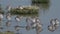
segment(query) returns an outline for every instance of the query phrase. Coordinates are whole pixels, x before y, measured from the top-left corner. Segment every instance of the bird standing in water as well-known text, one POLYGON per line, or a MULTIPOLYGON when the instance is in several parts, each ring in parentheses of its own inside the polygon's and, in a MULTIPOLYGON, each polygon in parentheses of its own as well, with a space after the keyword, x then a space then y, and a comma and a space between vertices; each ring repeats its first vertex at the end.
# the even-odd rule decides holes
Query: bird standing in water
POLYGON ((38 17, 33 20, 35 20, 34 24, 32 21, 33 26, 37 27, 36 26, 36 24, 41 24, 42 25, 39 18, 38 17))
POLYGON ((42 25, 39 18, 38 17, 34 17, 32 20, 32 24, 31 22, 32 28, 36 28, 36 33, 39 34, 43 29, 42 30, 42 25))
POLYGON ((9 4, 6 8, 9 12, 12 8, 9 4))
POLYGON ((27 30, 29 31, 31 28, 30 24, 31 22, 30 17, 27 17, 26 20, 27 24, 26 29, 27 30))
POLYGON ((15 30, 18 31, 20 30, 20 26, 16 25, 18 26, 15 26, 15 30))
POLYGON ((56 30, 55 26, 51 25, 49 25, 48 28, 49 31, 54 32, 56 30))
POLYGON ((18 14, 15 18, 16 22, 17 20, 17 26, 21 20, 23 17, 24 16, 19 16, 18 14))
POLYGON ((51 19, 50 24, 48 27, 48 30, 54 32, 59 26, 59 21, 56 17, 56 19, 51 19))
POLYGON ((39 18, 37 16, 36 20, 35 24, 36 22, 36 33, 39 34, 41 31, 42 33, 43 28, 42 30, 42 25, 39 18))
POLYGON ((11 19, 11 14, 9 13, 7 13, 6 17, 9 22, 11 19))
POLYGON ((50 25, 48 26, 48 30, 52 32, 54 32, 56 29, 54 25, 55 25, 55 20, 53 19, 50 20, 50 25))
POLYGON ((36 33, 39 34, 43 29, 42 28, 42 24, 38 23, 36 25, 36 33))
POLYGON ((50 24, 54 26, 55 24, 55 20, 53 19, 51 19, 50 24))
POLYGON ((42 30, 42 25, 39 18, 33 17, 34 18, 29 17, 31 18, 27 18, 26 21, 28 23, 27 26, 27 30, 30 30, 32 27, 32 29, 36 29, 36 33, 39 34, 43 29, 42 30))
POLYGON ((1 22, 3 18, 3 14, 0 14, 0 20, 1 22))
POLYGON ((15 29, 17 32, 17 34, 20 34, 19 31, 20 30, 20 26, 18 24, 17 26, 16 24, 15 29))
POLYGON ((15 18, 15 19, 17 22, 22 21, 20 20, 24 17, 22 16, 17 15, 15 18))
POLYGON ((57 28, 56 29, 58 28, 60 23, 58 19, 56 17, 55 21, 55 25, 53 25, 57 28))

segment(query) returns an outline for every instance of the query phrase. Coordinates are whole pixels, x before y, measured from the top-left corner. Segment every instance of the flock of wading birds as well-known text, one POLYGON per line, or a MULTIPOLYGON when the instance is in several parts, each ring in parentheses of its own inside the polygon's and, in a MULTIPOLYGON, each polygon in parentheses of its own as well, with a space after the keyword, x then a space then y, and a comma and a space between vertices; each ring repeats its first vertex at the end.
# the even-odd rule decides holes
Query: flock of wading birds
MULTIPOLYGON (((26 18, 27 26, 25 26, 26 30, 35 29, 36 29, 37 34, 43 30, 42 27, 42 23, 41 23, 39 18, 35 16, 33 17, 28 17, 26 18)), ((56 17, 56 19, 51 19, 50 21, 50 25, 48 26, 48 30, 52 32, 54 32, 57 28, 58 30, 59 25, 59 21, 56 17)), ((17 21, 17 25, 16 24, 15 29, 16 31, 20 31, 18 30, 23 26, 19 26, 18 23, 19 25, 18 21, 19 23, 23 17, 24 16, 20 16, 18 14, 15 18, 16 22, 17 21)), ((8 13, 6 15, 6 19, 9 21, 6 22, 6 26, 8 27, 12 24, 9 22, 13 19, 11 19, 11 15, 12 14, 8 13)), ((1 22, 4 16, 3 14, 0 14, 0 20, 1 22)), ((4 29, 1 27, 0 25, 0 29, 4 29)))

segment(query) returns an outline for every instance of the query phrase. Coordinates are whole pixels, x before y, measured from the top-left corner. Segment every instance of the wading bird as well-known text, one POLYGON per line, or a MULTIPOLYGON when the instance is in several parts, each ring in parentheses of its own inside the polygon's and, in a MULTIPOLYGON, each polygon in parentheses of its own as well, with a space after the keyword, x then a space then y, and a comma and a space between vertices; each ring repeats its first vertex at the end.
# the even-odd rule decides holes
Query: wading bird
POLYGON ((26 30, 30 30, 31 29, 30 22, 31 24, 30 17, 27 17, 26 20, 27 23, 26 30))
POLYGON ((32 27, 36 27, 36 23, 37 25, 38 23, 42 25, 39 18, 35 18, 35 22, 33 22, 31 23, 32 27))
POLYGON ((7 13, 6 18, 9 22, 11 19, 11 14, 9 13, 7 13))
POLYGON ((0 22, 3 18, 3 14, 0 14, 0 22))
POLYGON ((16 34, 21 34, 19 32, 20 28, 20 27, 21 26, 17 25, 16 24, 15 29, 17 32, 16 34))
POLYGON ((12 8, 9 4, 6 9, 7 9, 9 12, 12 8))
POLYGON ((36 25, 36 33, 39 34, 41 31, 42 33, 43 28, 42 30, 42 24, 38 23, 36 25))
POLYGON ((36 33, 39 34, 42 30, 42 24, 40 23, 40 19, 35 17, 30 18, 32 17, 26 19, 27 24, 27 28, 29 31, 32 27, 32 29, 36 29, 36 33))
POLYGON ((55 21, 55 25, 53 25, 57 28, 56 29, 60 26, 58 25, 60 24, 58 19, 56 17, 55 21))
POLYGON ((36 33, 39 34, 41 31, 42 33, 43 28, 42 30, 42 25, 39 18, 37 16, 35 21, 36 25, 36 33))
POLYGON ((50 20, 50 24, 54 26, 55 25, 55 21, 56 20, 52 19, 50 20))
POLYGON ((24 17, 22 16, 17 15, 15 18, 15 19, 17 22, 22 21, 20 20, 24 17))
POLYGON ((16 25, 18 26, 15 26, 15 30, 18 31, 20 30, 20 26, 16 25))
POLYGON ((55 27, 57 29, 59 26, 59 21, 56 17, 55 19, 51 19, 50 24, 51 22, 51 25, 55 27))
POLYGON ((48 28, 49 31, 54 32, 56 30, 55 26, 51 25, 49 25, 48 28))
POLYGON ((24 8, 20 5, 16 7, 19 9, 23 9, 24 8))
POLYGON ((36 20, 37 19, 33 18, 31 20, 34 24, 36 20))

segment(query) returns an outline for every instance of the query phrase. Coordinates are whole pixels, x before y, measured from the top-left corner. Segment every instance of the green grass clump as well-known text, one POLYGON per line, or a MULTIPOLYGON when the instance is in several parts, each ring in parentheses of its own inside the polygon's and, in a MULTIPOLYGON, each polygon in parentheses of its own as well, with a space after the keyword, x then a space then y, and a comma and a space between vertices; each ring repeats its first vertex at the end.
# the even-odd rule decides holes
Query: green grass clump
POLYGON ((16 34, 13 32, 9 32, 5 31, 7 32, 0 32, 0 34, 16 34))
POLYGON ((30 8, 26 7, 22 9, 17 8, 13 9, 10 10, 11 15, 12 14, 19 14, 17 15, 21 14, 23 15, 32 14, 38 14, 38 11, 40 11, 36 8, 30 8))
POLYGON ((49 0, 32 0, 32 3, 49 3, 49 0))

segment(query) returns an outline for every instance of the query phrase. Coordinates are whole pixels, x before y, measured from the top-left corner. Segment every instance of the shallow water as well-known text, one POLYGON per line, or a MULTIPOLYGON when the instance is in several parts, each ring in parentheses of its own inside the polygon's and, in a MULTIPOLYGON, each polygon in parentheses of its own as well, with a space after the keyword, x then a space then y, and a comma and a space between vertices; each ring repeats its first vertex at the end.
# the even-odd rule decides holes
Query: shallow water
MULTIPOLYGON (((52 19, 57 18, 58 18, 60 22, 60 14, 59 16, 60 12, 60 0, 50 0, 50 4, 48 9, 47 10, 43 9, 40 9, 39 13, 39 17, 41 21, 41 22, 43 25, 43 31, 39 34, 59 34, 60 32, 60 26, 56 31, 52 32, 48 31, 47 26, 49 25, 50 19, 54 18, 52 19)), ((1 0, 0 3, 1 3, 3 8, 5 9, 8 4, 9 6, 9 4, 13 7, 15 7, 19 5, 31 5, 31 0, 1 0)), ((22 29, 19 31, 23 33, 21 34, 36 34, 36 31, 34 30, 26 31, 26 29, 22 28, 24 29, 22 29)), ((27 25, 26 24, 26 20, 25 22, 26 17, 24 17, 19 24, 23 26, 27 25)), ((11 21, 11 26, 15 26, 16 24, 16 22, 14 18, 16 16, 12 16, 12 21, 11 19, 12 23, 11 21)), ((7 21, 5 17, 5 15, 3 20, 6 20, 2 22, 2 24, 6 25, 5 24, 6 21, 7 21)), ((10 27, 8 28, 12 31, 13 31, 17 32, 14 30, 14 27, 10 27)), ((1 31, 6 31, 7 27, 5 26, 3 27, 6 28, 1 31)))

